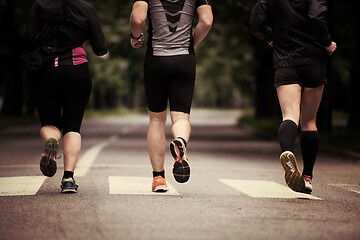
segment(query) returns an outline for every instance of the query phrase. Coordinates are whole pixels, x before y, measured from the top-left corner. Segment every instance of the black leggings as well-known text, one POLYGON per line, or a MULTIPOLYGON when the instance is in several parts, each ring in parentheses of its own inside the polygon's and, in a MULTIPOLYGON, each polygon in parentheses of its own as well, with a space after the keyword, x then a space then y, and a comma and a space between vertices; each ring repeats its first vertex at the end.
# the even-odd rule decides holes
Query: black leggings
POLYGON ((80 129, 85 109, 90 96, 92 84, 88 64, 85 63, 80 65, 74 66, 50 67, 37 71, 34 83, 35 100, 38 113, 42 127, 51 125, 57 127, 64 135, 69 132, 76 132, 80 133, 80 129))

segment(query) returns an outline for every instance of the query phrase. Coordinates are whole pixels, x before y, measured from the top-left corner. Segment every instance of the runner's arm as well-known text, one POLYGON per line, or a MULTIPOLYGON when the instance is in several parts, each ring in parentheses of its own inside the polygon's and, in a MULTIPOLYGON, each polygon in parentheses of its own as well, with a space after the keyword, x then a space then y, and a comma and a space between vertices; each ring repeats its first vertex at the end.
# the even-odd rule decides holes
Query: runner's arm
POLYGON ((93 52, 98 56, 105 56, 108 52, 107 45, 104 34, 102 30, 102 28, 100 24, 100 21, 94 9, 90 8, 87 12, 88 13, 87 18, 89 37, 90 44, 92 47, 93 52))
POLYGON ((318 42, 319 42, 325 47, 327 47, 331 45, 332 41, 330 35, 328 31, 328 28, 326 20, 327 8, 326 1, 324 0, 308 0, 308 16, 310 21, 312 25, 313 32, 318 42))
POLYGON ((131 44, 134 48, 138 48, 141 47, 144 39, 143 34, 143 29, 144 29, 147 16, 148 7, 148 3, 144 1, 136 1, 133 5, 133 7, 130 19, 131 36, 132 36, 130 40, 131 44), (134 39, 133 37, 137 38, 140 37, 139 39, 134 39))
POLYGON ((263 0, 259 0, 254 7, 251 12, 250 19, 249 21, 251 33, 258 38, 262 40, 264 40, 268 42, 271 42, 272 30, 268 24, 268 8, 269 10, 268 2, 267 0, 261 1, 263 0))
POLYGON ((212 27, 213 19, 212 9, 210 5, 203 5, 199 7, 198 6, 197 11, 199 21, 196 27, 195 28, 193 35, 194 44, 194 48, 196 48, 199 44, 206 36, 212 27))
POLYGON ((28 19, 27 27, 26 32, 26 36, 27 40, 34 41, 36 37, 36 35, 39 29, 38 22, 37 14, 36 10, 35 5, 33 5, 29 14, 28 19))

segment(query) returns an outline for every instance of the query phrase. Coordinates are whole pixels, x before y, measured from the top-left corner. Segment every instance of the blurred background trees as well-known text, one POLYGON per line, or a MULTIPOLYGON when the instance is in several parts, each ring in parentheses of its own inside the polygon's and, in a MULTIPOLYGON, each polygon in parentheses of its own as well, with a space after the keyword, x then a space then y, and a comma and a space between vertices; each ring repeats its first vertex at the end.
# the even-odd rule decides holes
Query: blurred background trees
MULTIPOLYGON (((279 108, 273 83, 273 77, 271 47, 251 35, 249 31, 248 22, 250 11, 256 0, 222 0, 212 2, 214 17, 214 23, 211 32, 197 50, 197 77, 193 107, 236 108, 255 108, 255 115, 260 118, 280 117, 279 108)), ((110 52, 110 58, 103 62, 93 54, 88 43, 84 45, 87 52, 93 79, 93 93, 88 107, 94 109, 109 109, 121 107, 133 108, 146 106, 143 87, 143 61, 146 48, 133 50, 129 43, 129 18, 133 0, 88 0, 94 7, 101 21, 104 33, 108 43, 110 52)), ((349 129, 359 129, 360 116, 359 112, 360 96, 357 92, 360 88, 359 62, 357 58, 359 54, 359 48, 356 40, 359 39, 359 10, 355 6, 355 0, 351 0, 342 2, 329 0, 329 25, 332 37, 338 43, 338 48, 331 60, 331 66, 329 70, 329 82, 319 114, 319 124, 322 129, 330 131, 332 127, 333 112, 341 112, 349 129)), ((29 0, 0 0, 1 33, 0 38, 0 100, 1 116, 22 116, 35 114, 31 93, 32 73, 21 66, 19 58, 25 44, 25 32, 27 16, 33 1, 29 0)))

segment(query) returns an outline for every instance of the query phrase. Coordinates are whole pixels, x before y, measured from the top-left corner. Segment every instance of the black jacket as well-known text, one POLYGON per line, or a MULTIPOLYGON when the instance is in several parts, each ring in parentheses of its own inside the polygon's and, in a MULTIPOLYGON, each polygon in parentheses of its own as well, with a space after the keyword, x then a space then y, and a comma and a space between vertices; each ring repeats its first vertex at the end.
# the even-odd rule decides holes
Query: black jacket
POLYGON ((81 47, 86 40, 90 40, 91 45, 94 53, 99 56, 107 54, 107 48, 104 36, 97 16, 92 6, 82 0, 36 0, 31 10, 29 17, 26 35, 28 42, 27 48, 22 57, 24 63, 34 69, 41 68, 47 61, 60 53, 77 47, 81 47))
POLYGON ((251 31, 256 37, 269 42, 273 41, 273 54, 274 68, 311 64, 326 63, 328 58, 324 47, 330 45, 332 41, 329 34, 326 19, 327 8, 326 4, 326 0, 258 0, 251 13, 250 22, 251 31))

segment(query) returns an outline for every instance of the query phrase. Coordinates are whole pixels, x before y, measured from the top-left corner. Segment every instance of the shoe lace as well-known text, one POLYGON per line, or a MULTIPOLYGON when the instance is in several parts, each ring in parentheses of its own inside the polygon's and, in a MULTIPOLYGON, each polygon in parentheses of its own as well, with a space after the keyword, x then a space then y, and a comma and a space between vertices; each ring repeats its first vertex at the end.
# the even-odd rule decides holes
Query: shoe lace
POLYGON ((311 176, 304 175, 304 180, 311 184, 312 182, 311 176))
POLYGON ((154 177, 153 181, 153 185, 156 183, 161 184, 159 185, 164 185, 162 184, 166 185, 166 180, 161 176, 158 176, 154 177))

